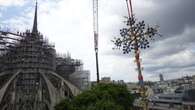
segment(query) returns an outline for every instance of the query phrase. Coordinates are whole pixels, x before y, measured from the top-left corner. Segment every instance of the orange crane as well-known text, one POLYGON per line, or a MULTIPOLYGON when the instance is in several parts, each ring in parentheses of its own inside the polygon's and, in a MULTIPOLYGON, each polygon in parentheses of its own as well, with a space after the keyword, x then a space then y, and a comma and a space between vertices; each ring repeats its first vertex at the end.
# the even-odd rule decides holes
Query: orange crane
MULTIPOLYGON (((137 67, 138 73, 138 77, 139 83, 142 89, 144 87, 144 83, 142 73, 141 69, 142 70, 140 59, 140 55, 138 46, 136 46, 135 51, 135 61, 137 65, 138 69, 137 67)), ((132 18, 133 18, 133 11, 132 4, 131 0, 126 0, 127 7, 129 19, 132 18)), ((137 41, 135 38, 136 42, 135 40, 136 43, 134 44, 138 45, 137 41)))
MULTIPOLYGON (((142 98, 142 104, 144 105, 142 105, 144 110, 148 110, 148 103, 147 99, 146 90, 144 85, 144 81, 142 73, 142 70, 140 58, 140 52, 138 46, 134 46, 136 47, 135 50, 135 61, 137 65, 138 74, 138 78, 140 86, 140 91, 142 98)), ((132 4, 131 0, 126 0, 127 7, 129 19, 134 17, 133 12, 132 4)), ((137 40, 135 40, 136 43, 134 44, 138 45, 137 40)))

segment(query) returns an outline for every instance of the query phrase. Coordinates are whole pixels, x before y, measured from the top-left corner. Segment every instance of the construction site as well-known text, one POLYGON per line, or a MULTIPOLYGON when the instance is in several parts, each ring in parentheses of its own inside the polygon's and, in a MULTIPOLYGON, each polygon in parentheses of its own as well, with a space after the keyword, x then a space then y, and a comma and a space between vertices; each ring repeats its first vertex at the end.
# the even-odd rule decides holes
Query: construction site
POLYGON ((65 98, 70 98, 80 93, 80 92, 88 87, 89 76, 89 72, 82 69, 82 61, 71 58, 70 54, 64 55, 59 55, 56 53, 55 46, 50 44, 48 40, 38 31, 37 24, 37 5, 36 3, 35 12, 33 26, 32 30, 27 30, 24 32, 13 32, 7 31, 0 29, 0 110, 53 110, 56 103, 65 98))

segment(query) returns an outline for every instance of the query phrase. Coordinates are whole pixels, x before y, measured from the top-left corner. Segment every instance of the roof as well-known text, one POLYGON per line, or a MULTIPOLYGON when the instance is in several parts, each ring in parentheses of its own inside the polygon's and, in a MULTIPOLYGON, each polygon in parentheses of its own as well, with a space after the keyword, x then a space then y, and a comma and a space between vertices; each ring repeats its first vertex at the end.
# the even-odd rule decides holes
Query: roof
POLYGON ((157 95, 152 96, 149 100, 153 102, 166 103, 171 103, 169 102, 176 103, 181 103, 182 99, 182 94, 155 94, 157 95))
POLYGON ((195 102, 195 88, 191 89, 189 89, 184 91, 183 100, 183 101, 188 102, 195 102))

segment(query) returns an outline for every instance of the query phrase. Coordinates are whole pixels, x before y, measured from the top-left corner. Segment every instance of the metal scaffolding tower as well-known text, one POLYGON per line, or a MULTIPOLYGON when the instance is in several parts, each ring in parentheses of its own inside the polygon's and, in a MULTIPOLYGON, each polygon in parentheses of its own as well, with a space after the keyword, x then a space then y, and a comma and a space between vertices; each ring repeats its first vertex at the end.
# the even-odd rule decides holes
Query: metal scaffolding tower
POLYGON ((35 13, 34 17, 33 28, 24 32, 12 32, 6 31, 0 28, 0 110, 54 110, 54 105, 60 101, 64 98, 70 98, 74 96, 79 94, 83 85, 77 83, 84 81, 85 76, 81 76, 86 72, 81 68, 83 64, 80 60, 73 59, 69 56, 60 56, 56 54, 55 46, 49 43, 47 39, 38 31, 37 15, 37 3, 36 1, 35 13), (75 74, 71 76, 72 80, 69 78, 71 74, 75 74))

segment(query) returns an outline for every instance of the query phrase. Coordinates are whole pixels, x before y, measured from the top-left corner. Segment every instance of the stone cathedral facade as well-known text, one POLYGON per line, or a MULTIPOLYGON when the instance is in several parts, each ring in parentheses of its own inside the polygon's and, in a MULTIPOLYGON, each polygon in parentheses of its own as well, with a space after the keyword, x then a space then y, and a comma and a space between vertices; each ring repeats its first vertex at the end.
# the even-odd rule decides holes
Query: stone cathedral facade
MULTIPOLYGON (((78 95, 81 91, 80 87, 73 82, 69 78, 70 74, 75 73, 77 67, 83 66, 82 65, 81 61, 70 58, 70 56, 64 57, 57 56, 54 46, 49 43, 38 30, 37 25, 37 4, 36 4, 34 20, 33 26, 32 30, 25 30, 27 31, 22 33, 20 32, 14 33, 10 32, 0 31, 0 92, 0 110, 53 110, 54 105, 64 98, 70 98, 73 96, 78 95)), ((88 76, 86 76, 86 81, 88 81, 88 76)), ((82 74, 82 70, 78 70, 81 71, 82 74)))

